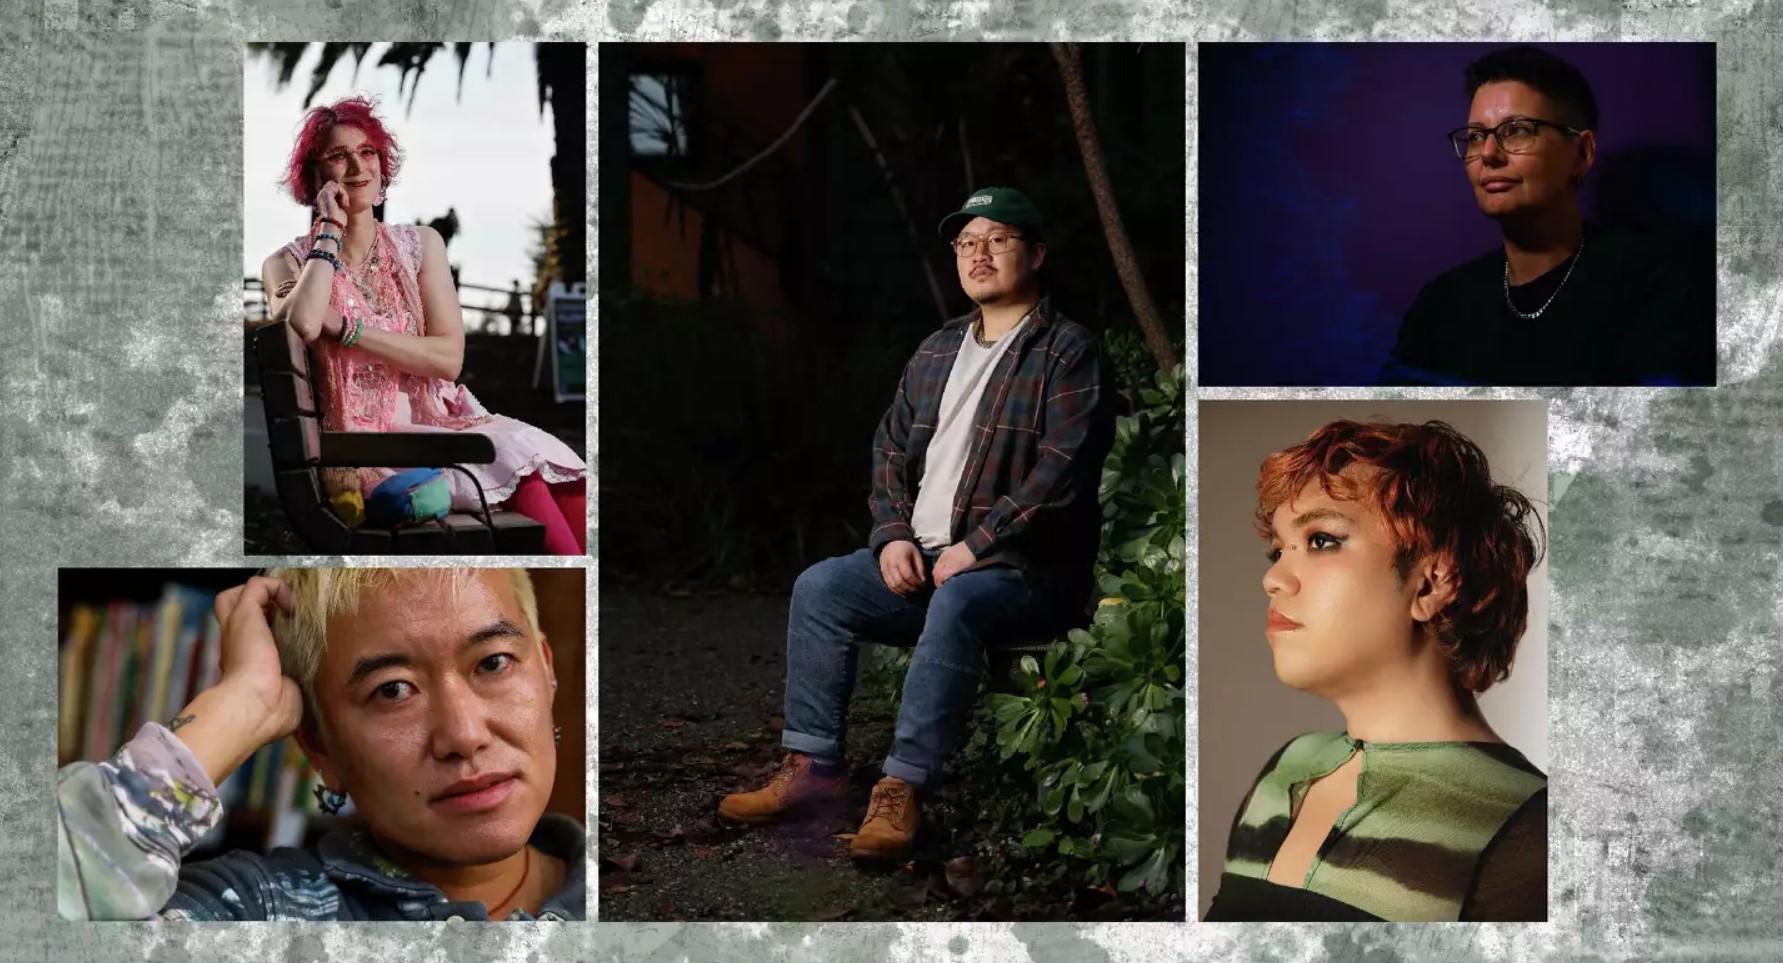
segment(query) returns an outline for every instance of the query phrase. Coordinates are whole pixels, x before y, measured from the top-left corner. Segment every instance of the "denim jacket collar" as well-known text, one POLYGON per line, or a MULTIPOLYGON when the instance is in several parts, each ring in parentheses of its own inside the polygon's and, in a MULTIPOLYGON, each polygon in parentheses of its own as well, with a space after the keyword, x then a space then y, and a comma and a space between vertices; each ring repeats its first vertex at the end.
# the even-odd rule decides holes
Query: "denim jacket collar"
MULTIPOLYGON (((454 905, 438 887, 417 878, 378 851, 362 821, 351 820, 331 831, 317 844, 317 853, 325 872, 342 890, 357 889, 367 901, 387 901, 404 906, 405 914, 420 919, 430 919, 454 905)), ((586 834, 580 823, 562 814, 545 813, 528 841, 539 850, 564 861, 567 874, 562 888, 543 903, 537 920, 583 920, 586 916, 586 834)), ((520 919, 535 919, 521 910, 520 919)))

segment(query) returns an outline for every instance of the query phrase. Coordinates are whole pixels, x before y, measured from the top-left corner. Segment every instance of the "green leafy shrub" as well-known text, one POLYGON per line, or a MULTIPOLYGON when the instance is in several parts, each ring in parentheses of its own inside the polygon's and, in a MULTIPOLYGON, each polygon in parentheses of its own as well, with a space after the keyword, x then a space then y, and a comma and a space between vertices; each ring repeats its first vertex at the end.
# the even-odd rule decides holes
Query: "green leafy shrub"
POLYGON ((1185 387, 1181 370, 1156 372, 1149 383, 1129 384, 1135 413, 1118 418, 1116 439, 1100 483, 1105 525, 1097 572, 1103 597, 1090 626, 1052 643, 1042 658, 1024 657, 1011 676, 1012 691, 992 692, 976 711, 970 737, 956 762, 960 781, 986 837, 1004 840, 1000 857, 1008 865, 1046 866, 1037 873, 998 873, 997 887, 1019 878, 1055 879, 1069 873, 1091 886, 1109 884, 1132 898, 1163 903, 1182 899, 1185 738, 1184 713, 1186 476, 1183 451, 1185 387))

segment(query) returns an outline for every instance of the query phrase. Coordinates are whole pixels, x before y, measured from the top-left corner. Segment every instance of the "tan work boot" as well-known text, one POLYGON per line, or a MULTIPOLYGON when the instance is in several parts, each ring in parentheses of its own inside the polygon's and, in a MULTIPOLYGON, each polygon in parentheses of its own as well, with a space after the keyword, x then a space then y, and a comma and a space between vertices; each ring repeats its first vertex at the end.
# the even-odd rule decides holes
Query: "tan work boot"
POLYGON ((907 854, 912 847, 920 821, 920 812, 915 788, 898 777, 885 776, 873 788, 866 817, 850 848, 850 856, 857 859, 876 859, 895 860, 907 854))
POLYGON ((763 824, 773 822, 795 809, 810 804, 836 800, 846 797, 848 782, 846 775, 825 776, 813 773, 811 757, 799 752, 790 752, 764 787, 750 792, 732 794, 723 798, 719 805, 719 814, 724 818, 747 824, 763 824))

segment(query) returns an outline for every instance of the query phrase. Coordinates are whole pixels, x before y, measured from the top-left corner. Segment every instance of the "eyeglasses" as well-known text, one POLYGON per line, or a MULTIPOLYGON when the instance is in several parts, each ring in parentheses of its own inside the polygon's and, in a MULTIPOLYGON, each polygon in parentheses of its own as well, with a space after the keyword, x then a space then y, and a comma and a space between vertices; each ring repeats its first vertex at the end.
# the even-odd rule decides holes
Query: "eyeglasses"
POLYGON ((1014 241, 1021 239, 1024 235, 1001 233, 994 233, 987 235, 962 234, 949 244, 958 258, 967 258, 975 256, 979 249, 981 240, 987 246, 989 253, 993 255, 1005 253, 1012 249, 1014 241))
POLYGON ((1494 128, 1469 125, 1452 131, 1447 135, 1457 157, 1466 160, 1477 156, 1482 152, 1488 135, 1493 137, 1503 151, 1510 153, 1527 153, 1534 149, 1542 127, 1552 127, 1568 137, 1580 134, 1581 130, 1557 122, 1525 117, 1516 117, 1505 120, 1494 128))

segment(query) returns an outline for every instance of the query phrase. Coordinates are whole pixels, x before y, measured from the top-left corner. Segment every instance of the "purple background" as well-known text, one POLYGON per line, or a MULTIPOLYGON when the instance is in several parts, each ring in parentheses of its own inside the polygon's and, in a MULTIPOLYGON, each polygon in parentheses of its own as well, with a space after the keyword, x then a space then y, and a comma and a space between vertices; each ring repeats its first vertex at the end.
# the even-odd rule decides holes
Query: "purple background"
MULTIPOLYGON (((1501 244, 1497 225, 1478 212, 1462 165, 1444 138, 1468 118, 1462 71, 1469 62, 1508 43, 1264 44, 1204 43, 1199 46, 1199 375, 1207 385, 1369 385, 1393 345, 1401 318, 1420 288, 1439 274, 1501 244)), ((1538 44, 1582 70, 1599 103, 1598 153, 1581 198, 1587 218, 1609 226, 1672 228, 1701 255, 1690 263, 1712 271, 1714 212, 1715 69, 1713 43, 1538 44)))

